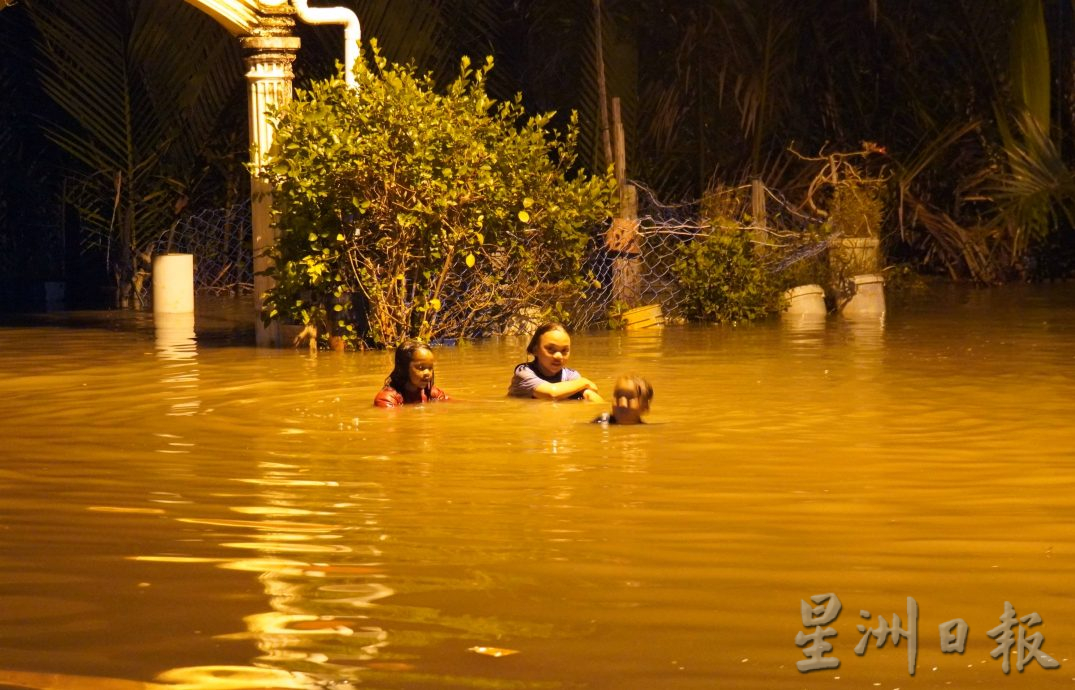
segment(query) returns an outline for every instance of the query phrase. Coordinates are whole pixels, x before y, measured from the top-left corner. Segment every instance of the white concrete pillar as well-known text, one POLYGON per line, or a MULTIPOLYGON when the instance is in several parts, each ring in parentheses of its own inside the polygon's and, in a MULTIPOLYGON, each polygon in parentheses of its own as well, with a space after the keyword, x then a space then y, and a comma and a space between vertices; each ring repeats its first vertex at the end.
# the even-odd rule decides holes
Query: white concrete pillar
MULTIPOLYGON (((285 105, 291 100, 293 75, 292 65, 300 45, 300 39, 290 35, 293 24, 292 17, 282 14, 265 19, 262 25, 265 35, 253 36, 241 39, 243 48, 249 52, 246 58, 249 105, 249 130, 252 170, 261 170, 274 138, 274 131, 265 112, 269 105, 285 105)), ((261 318, 262 295, 274 285, 271 279, 260 274, 270 265, 270 260, 264 256, 265 251, 275 244, 278 234, 271 222, 271 199, 269 186, 252 172, 251 190, 252 200, 252 236, 255 275, 254 280, 255 324, 256 342, 257 346, 281 346, 278 324, 274 323, 267 327, 263 326, 261 318)))

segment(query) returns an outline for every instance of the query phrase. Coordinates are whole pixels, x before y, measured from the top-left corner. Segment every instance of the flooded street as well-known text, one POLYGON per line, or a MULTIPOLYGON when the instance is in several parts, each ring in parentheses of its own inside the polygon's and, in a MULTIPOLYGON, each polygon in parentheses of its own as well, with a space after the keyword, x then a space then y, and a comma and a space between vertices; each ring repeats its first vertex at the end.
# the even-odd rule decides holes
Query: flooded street
POLYGON ((511 400, 504 395, 514 365, 524 360, 525 338, 506 338, 437 348, 437 383, 454 401, 387 411, 370 406, 391 367, 391 354, 259 350, 227 332, 229 313, 201 304, 197 343, 157 340, 149 315, 60 315, 0 325, 0 688, 134 688, 149 684, 189 688, 453 688, 659 690, 729 688, 1072 687, 1075 677, 1075 287, 1069 284, 979 291, 953 289, 891 305, 887 321, 768 322, 737 327, 671 327, 656 332, 576 334, 570 363, 608 392, 617 373, 638 371, 656 388, 649 426, 604 428, 589 423, 606 405, 511 400), (1008 601, 1020 617, 1040 614, 1041 649, 1061 666, 1047 671, 1036 660, 1005 677, 989 631, 999 625, 1008 601), (840 668, 800 673, 801 599, 834 592, 844 605, 828 639, 840 668), (918 606, 916 676, 908 675, 908 640, 855 654, 859 624, 908 623, 908 597, 918 606), (964 654, 942 652, 939 624, 961 617, 969 627, 964 654))

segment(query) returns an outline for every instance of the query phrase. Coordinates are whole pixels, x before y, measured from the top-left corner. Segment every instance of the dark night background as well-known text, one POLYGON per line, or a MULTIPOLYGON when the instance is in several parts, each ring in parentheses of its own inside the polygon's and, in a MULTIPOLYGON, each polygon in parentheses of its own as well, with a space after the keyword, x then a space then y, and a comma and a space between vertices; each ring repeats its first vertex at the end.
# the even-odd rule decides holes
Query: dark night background
MULTIPOLYGON (((793 204, 800 201, 812 173, 794 154, 859 150, 866 141, 885 149, 873 164, 893 177, 883 243, 889 260, 957 280, 995 282, 1062 277, 1070 274, 1073 128, 1073 7, 1067 0, 601 0, 601 48, 596 40, 595 4, 587 0, 339 0, 359 14, 364 38, 376 37, 390 60, 414 62, 446 82, 463 54, 496 59, 490 89, 500 99, 521 91, 529 110, 580 113, 583 162, 591 170, 606 165, 598 134, 598 54, 603 57, 608 96, 622 99, 629 176, 667 202, 696 201, 711 190, 759 178, 793 204), (1041 130, 1020 129, 1026 113, 1035 113, 1041 130)), ((108 307, 122 223, 110 215, 121 168, 138 184, 131 226, 167 227, 175 215, 232 203, 247 193, 245 88, 239 42, 195 8, 179 0, 18 0, 0 12, 0 309, 33 309, 43 281, 66 281, 68 307, 108 307), (125 112, 84 105, 127 103, 125 112)), ((299 26, 304 45, 295 67, 298 84, 330 73, 342 52, 339 28, 299 26)), ((136 185, 118 185, 124 195, 136 185)))

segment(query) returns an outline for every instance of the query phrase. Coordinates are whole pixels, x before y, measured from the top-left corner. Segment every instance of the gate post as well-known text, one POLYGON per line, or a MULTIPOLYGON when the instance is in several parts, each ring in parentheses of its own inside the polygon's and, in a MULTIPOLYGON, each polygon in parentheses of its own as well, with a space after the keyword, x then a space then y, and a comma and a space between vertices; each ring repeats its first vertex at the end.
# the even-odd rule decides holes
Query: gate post
MULTIPOLYGON (((245 58, 247 71, 249 118, 249 139, 251 147, 251 182, 255 323, 256 345, 261 346, 281 346, 279 325, 275 320, 267 328, 261 321, 261 311, 264 293, 275 284, 269 276, 259 275, 272 264, 265 252, 274 245, 279 234, 271 220, 271 188, 260 176, 267 153, 272 146, 274 130, 266 114, 268 106, 284 106, 292 98, 293 64, 300 45, 300 39, 291 34, 294 23, 289 5, 284 4, 278 13, 264 15, 256 35, 241 38, 242 47, 248 52, 245 58)), ((267 10, 264 3, 261 11, 267 10)))

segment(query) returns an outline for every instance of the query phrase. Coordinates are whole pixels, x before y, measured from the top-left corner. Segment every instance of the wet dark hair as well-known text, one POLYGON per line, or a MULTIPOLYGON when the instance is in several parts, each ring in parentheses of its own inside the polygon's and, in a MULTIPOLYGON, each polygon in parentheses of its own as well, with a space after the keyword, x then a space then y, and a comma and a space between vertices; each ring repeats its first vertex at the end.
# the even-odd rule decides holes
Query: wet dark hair
POLYGON ((541 338, 546 333, 558 330, 563 331, 565 334, 570 335, 567 330, 562 324, 555 322, 547 322, 537 328, 527 347, 526 352, 536 357, 535 350, 538 346, 541 338))
POLYGON ((612 394, 615 402, 615 392, 619 389, 622 382, 626 382, 629 386, 633 388, 638 398, 644 402, 648 409, 654 395, 653 387, 647 380, 636 374, 626 374, 618 377, 615 381, 612 394))
MULTIPOLYGON (((390 386, 398 392, 402 393, 410 379, 409 367, 417 351, 421 349, 430 349, 429 345, 421 340, 413 339, 406 339, 397 346, 394 356, 394 368, 385 381, 385 386, 390 386)), ((433 387, 433 378, 431 377, 429 388, 433 387)))

